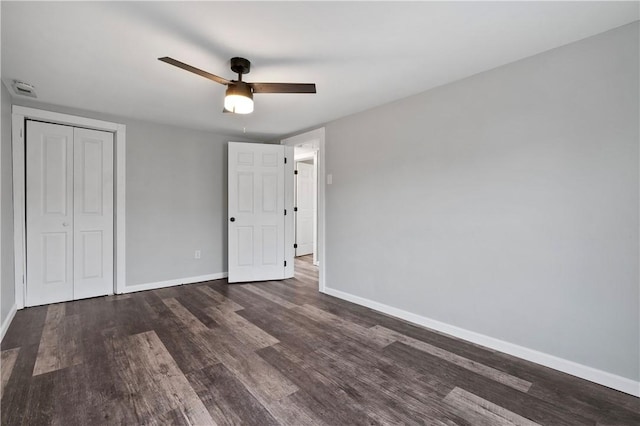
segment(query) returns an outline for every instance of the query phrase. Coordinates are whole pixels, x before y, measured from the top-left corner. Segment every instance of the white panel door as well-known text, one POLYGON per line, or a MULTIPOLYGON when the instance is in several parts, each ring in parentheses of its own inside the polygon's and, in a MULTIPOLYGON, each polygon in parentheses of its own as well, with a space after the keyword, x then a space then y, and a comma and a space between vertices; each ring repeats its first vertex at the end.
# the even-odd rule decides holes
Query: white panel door
POLYGON ((296 179, 296 205, 297 209, 296 213, 296 256, 308 255, 313 253, 314 217, 314 198, 315 194, 314 181, 314 165, 302 162, 297 162, 296 167, 297 172, 296 179))
POLYGON ((75 128, 69 126, 27 121, 26 166, 26 216, 27 252, 26 305, 31 306, 105 295, 113 292, 113 137, 112 133, 75 128))
POLYGON ((26 129, 28 139, 26 146, 26 218, 27 281, 26 304, 30 306, 69 300, 73 300, 73 127, 28 121, 26 129))
POLYGON ((228 229, 228 279, 230 283, 239 282, 273 280, 285 278, 285 242, 284 157, 285 147, 280 145, 241 143, 230 142, 228 152, 229 157, 228 184, 228 212, 229 216, 228 229))
POLYGON ((74 131, 74 219, 73 223, 74 235, 74 299, 79 299, 104 295, 113 293, 113 133, 77 128, 74 131))

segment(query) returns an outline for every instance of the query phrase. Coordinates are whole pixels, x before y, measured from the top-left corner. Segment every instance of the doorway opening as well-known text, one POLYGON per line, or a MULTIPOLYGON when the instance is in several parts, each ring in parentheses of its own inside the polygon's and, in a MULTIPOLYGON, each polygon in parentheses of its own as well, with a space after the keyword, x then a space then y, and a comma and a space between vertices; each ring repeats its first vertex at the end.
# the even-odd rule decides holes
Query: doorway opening
POLYGON ((295 172, 294 195, 295 251, 295 257, 311 255, 313 265, 318 266, 317 247, 317 198, 318 194, 317 173, 317 149, 311 142, 294 147, 295 172))
POLYGON ((299 172, 292 177, 295 196, 294 210, 295 220, 295 259, 296 275, 298 275, 299 264, 303 271, 308 267, 312 267, 317 272, 318 290, 323 293, 325 292, 325 157, 324 149, 325 145, 325 132, 324 128, 313 130, 281 140, 281 144, 294 148, 295 169, 299 172))
POLYGON ((294 258, 295 266, 295 272, 294 276, 295 282, 294 286, 312 289, 317 291, 319 286, 318 267, 313 264, 313 259, 312 255, 302 255, 294 258))

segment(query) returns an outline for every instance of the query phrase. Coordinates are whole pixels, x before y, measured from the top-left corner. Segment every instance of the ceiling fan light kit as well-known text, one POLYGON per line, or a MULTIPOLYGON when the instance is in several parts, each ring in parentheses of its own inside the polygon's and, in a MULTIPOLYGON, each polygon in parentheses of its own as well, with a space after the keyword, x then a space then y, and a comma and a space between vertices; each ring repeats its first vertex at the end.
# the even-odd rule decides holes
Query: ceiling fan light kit
POLYGON ((248 84, 244 82, 237 82, 236 84, 228 86, 224 101, 224 108, 232 113, 243 114, 248 114, 253 112, 254 107, 252 90, 248 84))
POLYGON ((316 88, 314 83, 251 83, 242 81, 242 75, 250 73, 250 61, 244 58, 235 57, 230 60, 231 70, 239 75, 237 80, 228 80, 169 57, 160 57, 158 60, 201 76, 208 79, 227 86, 224 103, 224 111, 239 114, 248 114, 252 112, 254 108, 253 101, 253 93, 307 93, 312 94, 316 93, 316 88))

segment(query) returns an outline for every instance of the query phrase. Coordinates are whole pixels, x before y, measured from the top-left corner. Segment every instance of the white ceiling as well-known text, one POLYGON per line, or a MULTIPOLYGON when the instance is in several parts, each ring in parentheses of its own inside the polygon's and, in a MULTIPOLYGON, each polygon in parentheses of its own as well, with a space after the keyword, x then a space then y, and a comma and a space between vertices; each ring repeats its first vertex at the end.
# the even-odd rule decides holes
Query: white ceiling
POLYGON ((233 135, 243 133, 256 138, 271 139, 411 95, 638 20, 639 2, 242 2, 2 2, 2 78, 6 85, 16 78, 35 85, 39 101, 233 135), (317 83, 317 95, 256 94, 254 113, 246 116, 221 113, 225 87, 156 60, 162 56, 169 56, 229 79, 236 78, 229 68, 229 58, 238 55, 252 60, 252 70, 245 81, 317 83))

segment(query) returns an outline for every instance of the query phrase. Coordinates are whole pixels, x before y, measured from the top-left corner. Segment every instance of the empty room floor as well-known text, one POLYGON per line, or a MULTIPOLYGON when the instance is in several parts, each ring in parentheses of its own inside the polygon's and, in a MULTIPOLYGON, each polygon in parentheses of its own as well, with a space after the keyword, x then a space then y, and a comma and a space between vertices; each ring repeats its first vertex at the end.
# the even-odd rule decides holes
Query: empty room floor
POLYGON ((192 424, 301 425, 325 424, 534 425, 640 425, 640 401, 634 397, 528 362, 440 334, 317 292, 317 272, 307 257, 296 260, 296 278, 283 281, 229 285, 222 280, 123 295, 105 297, 19 310, 2 343, 2 425, 192 424))

